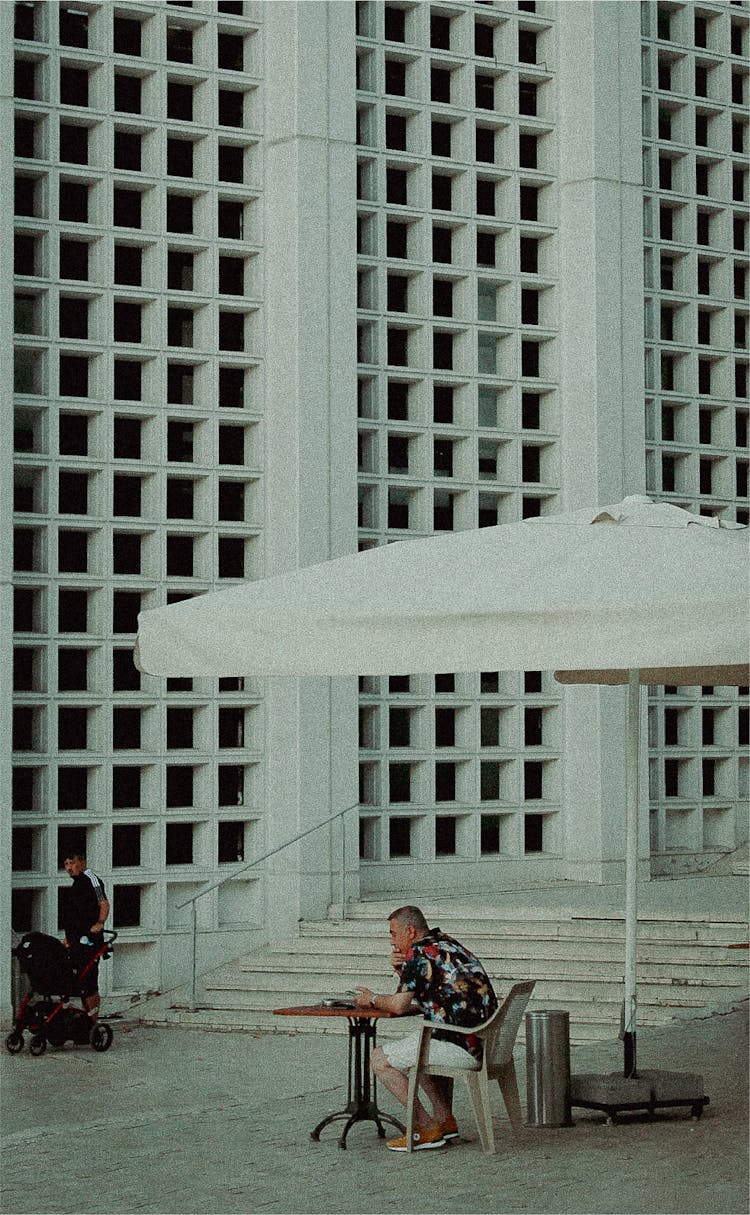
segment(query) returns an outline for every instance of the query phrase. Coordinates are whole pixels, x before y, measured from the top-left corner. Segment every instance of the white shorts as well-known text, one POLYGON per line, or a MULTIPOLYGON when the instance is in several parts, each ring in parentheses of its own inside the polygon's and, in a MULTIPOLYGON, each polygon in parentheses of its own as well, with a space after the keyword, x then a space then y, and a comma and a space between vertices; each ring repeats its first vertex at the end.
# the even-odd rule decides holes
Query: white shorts
MULTIPOLYGON (((440 1064, 472 1070, 478 1070, 482 1064, 468 1052, 454 1042, 431 1038, 428 1061, 435 1064, 440 1064)), ((391 1065, 398 1070, 406 1072, 416 1063, 421 1031, 417 1031, 401 1039, 381 1043, 382 1050, 391 1065)))

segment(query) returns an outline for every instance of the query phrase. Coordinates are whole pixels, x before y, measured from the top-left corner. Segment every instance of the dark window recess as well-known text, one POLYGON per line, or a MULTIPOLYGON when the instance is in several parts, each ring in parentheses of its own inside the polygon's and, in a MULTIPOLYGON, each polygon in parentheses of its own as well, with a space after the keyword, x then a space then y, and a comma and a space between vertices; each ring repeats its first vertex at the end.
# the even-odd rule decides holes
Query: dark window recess
POLYGON ((115 16, 113 20, 113 48, 115 53, 141 56, 141 21, 115 16))
POLYGON ((217 228, 218 236, 225 239, 242 239, 244 226, 244 204, 239 201, 220 199, 218 203, 217 228))
POLYGON ((167 174, 173 176, 193 177, 194 146, 193 141, 173 138, 167 138, 167 174))
POLYGON ((89 388, 89 363, 87 357, 61 354, 59 360, 59 393, 64 396, 87 397, 89 388))
POLYGON ((166 767, 166 805, 171 808, 175 808, 191 806, 193 801, 193 768, 188 765, 168 765, 166 767))
POLYGON ((60 66, 60 101, 62 105, 72 105, 82 107, 87 107, 89 103, 89 78, 87 69, 60 66))
POLYGON ((140 172, 142 165, 142 137, 139 133, 127 131, 114 131, 114 164, 116 168, 128 171, 140 172))
POLYGON ((61 455, 88 455, 88 435, 89 419, 86 415, 65 413, 60 415, 58 424, 59 438, 59 451, 61 455))
POLYGON ((482 854, 495 854, 500 852, 500 820, 499 815, 481 815, 480 828, 480 848, 482 854))
POLYGON ((232 464, 243 465, 245 458, 245 431, 243 427, 220 425, 219 430, 219 463, 224 464, 232 464))
POLYGON ((387 415, 389 420, 408 420, 409 412, 408 402, 409 398, 409 385, 398 381, 389 380, 387 387, 387 415))
POLYGON ((522 376, 535 378, 540 376, 540 347, 538 343, 529 341, 522 340, 521 345, 521 372, 522 376))
POLYGON ((89 246, 87 242, 61 239, 59 247, 59 266, 61 278, 82 281, 87 281, 89 276, 89 246))
POLYGON ((522 447, 522 481, 527 482, 537 483, 541 480, 540 469, 540 451, 539 447, 525 444, 522 447))
POLYGON ((243 408, 245 404, 245 372, 243 368, 237 367, 224 367, 219 369, 219 408, 243 408))
POLYGON ((70 513, 86 515, 88 508, 88 474, 84 473, 60 471, 58 479, 58 504, 59 512, 63 514, 70 513))
POLYGON ((242 862, 245 858, 244 823, 229 820, 217 822, 218 850, 218 863, 242 862))
POLYGON ((391 818, 389 822, 389 854, 391 858, 411 855, 411 820, 407 818, 391 818))
POLYGON ((113 629, 115 633, 135 634, 137 630, 137 618, 141 608, 141 593, 115 590, 113 594, 113 629))
POLYGON ((404 275, 387 275, 387 307, 388 311, 393 311, 406 312, 408 309, 408 277, 404 275))
POLYGON ((184 404, 192 404, 194 400, 194 369, 192 365, 176 363, 167 363, 167 399, 169 403, 184 404))
POLYGON ((433 282, 433 314, 443 316, 453 316, 453 283, 449 280, 443 280, 435 279, 433 282))
POLYGON ((58 747, 62 750, 85 750, 88 744, 88 711, 85 707, 71 706, 59 706, 58 711, 58 747))
POLYGON ((535 135, 521 132, 519 135, 519 166, 534 169, 538 167, 538 137, 535 135))
MULTIPOLYGON (((14 273, 18 275, 37 275, 40 271, 41 238, 17 232, 14 235, 14 273)), ((65 277, 61 272, 61 277, 65 277)))
POLYGON ((384 36, 386 40, 392 41, 405 42, 405 10, 386 4, 384 7, 384 36))
POLYGON ((88 14, 78 9, 62 7, 59 12, 59 38, 62 45, 84 48, 88 47, 88 14))
POLYGON ((116 112, 141 114, 141 97, 142 83, 139 77, 116 72, 114 78, 114 108, 116 112))
POLYGON ((244 147, 228 144, 220 144, 218 150, 218 177, 220 181, 236 183, 242 183, 244 179, 244 147))
POLYGON ((193 43, 192 30, 179 26, 168 26, 166 30, 166 59, 174 62, 193 63, 193 43))
POLYGON ((168 535, 166 543, 166 571, 168 576, 187 577, 192 577, 194 570, 194 537, 182 535, 168 535))
POLYGON ((431 124, 431 152, 433 156, 439 156, 450 157, 451 153, 451 142, 452 126, 450 122, 434 121, 431 124))
POLYGON ((113 494, 112 513, 116 515, 130 515, 139 516, 141 512, 141 481, 140 476, 123 476, 115 473, 112 485, 113 494))
POLYGON ((436 424, 452 424, 454 416, 454 390, 452 386, 442 385, 433 385, 433 419, 436 424))
POLYGON ((219 92, 218 111, 220 125, 241 128, 244 123, 244 93, 220 88, 219 92))
POLYGON ((89 300, 82 300, 74 296, 61 295, 57 310, 58 324, 60 324, 60 338, 89 338, 89 300))
POLYGON ((386 227, 386 251, 388 257, 407 258, 407 244, 408 224, 388 221, 386 227))
POLYGON ((168 823, 166 827, 166 850, 165 859, 167 865, 184 864, 193 864, 193 845, 194 823, 179 823, 168 823))
POLYGON ((388 326, 387 333, 387 360, 390 365, 400 366, 404 366, 408 365, 408 331, 400 329, 395 329, 388 326))
POLYGON ((88 805, 88 771, 87 767, 71 766, 58 767, 58 797, 57 806, 60 811, 86 810, 88 805))
POLYGON ((477 266, 495 266, 496 260, 496 237, 494 233, 481 232, 477 232, 476 243, 476 250, 477 266))
POLYGON ((536 64, 537 60, 537 34, 534 30, 520 29, 518 32, 518 57, 520 62, 536 64))
POLYGON ((194 200, 192 196, 168 193, 166 201, 166 223, 167 231, 181 233, 192 233, 194 229, 194 200))
POLYGON ((173 290, 192 290, 194 281, 194 253, 178 250, 168 250, 167 259, 168 287, 173 290))
POLYGON ((112 668, 113 674, 112 683, 113 691, 140 691, 141 684, 140 671, 134 666, 132 650, 116 649, 113 652, 113 663, 112 668))
POLYGON ((244 64, 244 41, 242 36, 219 32, 217 40, 217 61, 220 69, 235 71, 242 71, 244 64))
POLYGON ((245 521, 245 487, 243 483, 230 481, 221 481, 218 488, 218 519, 225 521, 245 521))
POLYGON ((219 349, 223 351, 243 351, 245 347, 245 313, 219 311, 219 349))
POLYGON ((245 578, 245 541, 243 537, 218 537, 218 574, 220 578, 245 578))
POLYGON ((115 187, 113 191, 113 221, 115 226, 134 228, 140 228, 142 224, 142 196, 140 191, 123 189, 115 187))
POLYGON ((113 334, 114 340, 119 342, 140 343, 142 339, 142 305, 138 303, 133 303, 115 300, 113 314, 114 329, 113 334))
POLYGON ((35 632, 41 630, 40 592, 33 588, 16 586, 13 592, 14 603, 13 610, 13 632, 35 632))
POLYGON ((538 87, 536 83, 530 81, 520 80, 518 87, 518 99, 519 113, 523 115, 530 115, 534 116, 537 114, 538 96, 538 87))
POLYGON ((83 126, 75 126, 71 123, 60 123, 60 159, 66 164, 89 164, 89 131, 83 126))
POLYGON ((167 311, 168 329, 168 344, 174 346, 193 346, 194 313, 192 309, 168 307, 167 311))
POLYGON ((489 128, 477 127, 475 137, 475 157, 478 162, 487 163, 495 163, 495 131, 489 128))
POLYGON ((169 81, 167 85, 167 117, 184 121, 193 121, 193 86, 175 81, 169 81))
POLYGON ((411 795, 411 766, 407 763, 389 763, 389 799, 391 803, 401 803, 410 801, 411 795))
POLYGON ((86 183, 66 181, 61 181, 59 188, 59 218, 62 220, 87 223, 89 218, 88 208, 89 188, 86 183))
POLYGON ((450 264, 452 260, 452 229, 443 227, 434 226, 432 232, 432 252, 434 261, 444 264, 450 264))
POLYGON ((435 746, 440 747, 455 746, 456 741, 455 722, 456 714, 454 708, 436 707, 435 712, 435 746))
POLYGON ((58 588, 58 632, 86 632, 88 625, 88 591, 69 588, 58 588))
POLYGON ((407 120, 403 115, 386 114, 385 121, 385 142, 386 148, 393 150, 406 150, 407 146, 407 120))
POLYGON ((539 189, 533 186, 521 185, 519 191, 520 217, 522 220, 533 221, 538 221, 538 203, 539 189))
POLYGON ((454 530, 454 503, 455 495, 445 492, 436 491, 434 492, 433 511, 433 527, 435 531, 448 530, 454 530))
MULTIPOLYGON (((112 828, 112 866, 118 868, 139 866, 141 858, 141 828, 139 824, 115 824, 112 828)), ((135 767, 134 772, 140 772, 135 767)))
POLYGON ((544 816, 536 814, 527 814, 524 818, 524 850, 527 853, 538 852, 543 852, 544 816))
POLYGON ((435 102, 444 103, 450 103, 451 99, 451 74, 450 70, 433 66, 430 73, 431 89, 431 100, 435 102))
POLYGON ((432 178, 432 205, 433 209, 444 210, 451 210, 452 206, 452 178, 448 175, 433 173, 432 178))
POLYGON ((244 770, 243 766, 219 764, 217 772, 218 784, 218 802, 219 806, 238 805, 244 804, 244 770))
POLYGON ((142 249, 136 246, 120 245, 116 244, 114 248, 114 280, 117 284, 141 286, 142 282, 142 249))
POLYGON ((456 829, 457 821, 454 816, 437 816, 435 822, 435 848, 436 856, 447 856, 456 854, 456 829))
POLYGON ((449 17, 441 14, 433 13, 430 16, 430 48, 449 50, 450 48, 451 21, 449 17))
POLYGON ((112 744, 115 751, 137 751, 141 745, 141 709, 129 706, 119 705, 112 709, 112 744))
POLYGON ((479 179, 476 184, 476 208, 478 214, 495 216, 496 212, 496 184, 494 181, 479 179))
POLYGON ((14 214, 20 216, 34 216, 40 214, 39 203, 40 191, 37 179, 16 175, 14 179, 14 214))
POLYGON ((406 91, 406 64, 395 60, 386 59, 385 64, 385 93, 393 95, 405 95, 406 91))
POLYGON ((487 75, 477 74, 475 78, 475 103, 477 108, 493 110, 495 105, 494 89, 495 87, 494 77, 487 75))
POLYGON ((113 885, 113 917, 112 922, 115 929, 139 926, 141 921, 141 887, 134 885, 113 885))
POLYGON ((34 833, 32 828, 12 828, 12 868, 13 872, 29 871, 34 868, 34 833))
POLYGON ((476 20, 474 30, 474 52, 476 56, 494 58, 494 26, 476 20))
POLYGON ((408 176, 407 171, 393 168, 386 168, 386 199, 388 203, 403 205, 407 204, 407 186, 408 176))
POLYGON ((194 517, 194 483, 191 479, 177 478, 168 478, 166 492, 166 513, 168 518, 190 519, 194 517))
POLYGON ((166 731, 167 745, 168 749, 189 749, 193 747, 194 732, 193 727, 194 713, 192 708, 186 707, 167 707, 166 731))
MULTIPOLYGON (((116 416, 114 421, 113 453, 115 458, 140 459, 141 453, 141 441, 142 423, 141 419, 120 416, 116 416)), ((138 497, 139 509, 134 513, 140 513, 140 491, 138 497)), ((133 481, 132 477, 126 480, 133 481)))
POLYGON ((141 400, 142 392, 142 364, 138 361, 122 359, 114 359, 114 373, 113 386, 115 398, 123 400, 141 400))
POLYGON ((141 545, 142 537, 134 533, 115 533, 112 538, 113 554, 113 573, 118 574, 136 575, 141 573, 141 545))
POLYGON ((36 36, 35 17, 39 11, 34 3, 25 3, 20 1, 15 4, 14 21, 14 38, 21 40, 34 40, 36 36))
POLYGON ((433 368, 444 370, 449 370, 453 368, 454 357, 453 352, 453 334, 440 332, 433 332, 433 368))
POLYGON ((88 651, 84 649, 59 649, 58 654, 58 691, 85 691, 88 687, 88 651))
POLYGON ((167 459, 171 462, 193 462, 193 423, 178 421, 169 421, 167 428, 167 459))
POLYGON ((437 762, 435 766, 435 800, 439 802, 456 801, 456 765, 452 762, 437 762))

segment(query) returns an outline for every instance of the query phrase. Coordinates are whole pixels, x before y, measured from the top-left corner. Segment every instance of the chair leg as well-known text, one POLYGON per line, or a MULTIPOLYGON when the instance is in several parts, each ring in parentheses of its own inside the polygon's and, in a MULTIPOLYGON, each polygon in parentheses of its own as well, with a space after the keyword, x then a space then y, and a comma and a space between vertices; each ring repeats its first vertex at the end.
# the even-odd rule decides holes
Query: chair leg
POLYGON ((412 1152, 413 1148, 414 1116, 414 1108, 419 1085, 419 1075, 418 1066, 416 1065, 409 1070, 409 1081, 406 1106, 406 1148, 407 1152, 412 1152))
POLYGON ((495 1154, 495 1145, 489 1091, 486 1076, 478 1072, 468 1072, 466 1077, 472 1102, 483 1151, 488 1154, 495 1154))
POLYGON ((524 1123, 522 1114, 516 1072, 512 1058, 498 1076, 498 1081, 515 1139, 520 1140, 524 1138, 524 1123))

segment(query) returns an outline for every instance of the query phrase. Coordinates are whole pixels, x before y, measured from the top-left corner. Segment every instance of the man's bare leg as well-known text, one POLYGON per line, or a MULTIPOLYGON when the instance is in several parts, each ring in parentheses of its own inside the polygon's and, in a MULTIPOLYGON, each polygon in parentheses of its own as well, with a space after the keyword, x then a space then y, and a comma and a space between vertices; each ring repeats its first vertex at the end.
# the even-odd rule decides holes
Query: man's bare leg
MULTIPOLYGON (((438 1079, 428 1076, 423 1076, 420 1081, 421 1086, 432 1106, 433 1114, 429 1115, 419 1098, 416 1099, 414 1109, 416 1126, 425 1131, 435 1122, 440 1123, 450 1116, 451 1110, 445 1101, 444 1094, 438 1079)), ((377 1047, 372 1055, 371 1062, 372 1069, 377 1079, 400 1104, 405 1107, 407 1102, 409 1082, 406 1074, 391 1065, 381 1047, 377 1047)))

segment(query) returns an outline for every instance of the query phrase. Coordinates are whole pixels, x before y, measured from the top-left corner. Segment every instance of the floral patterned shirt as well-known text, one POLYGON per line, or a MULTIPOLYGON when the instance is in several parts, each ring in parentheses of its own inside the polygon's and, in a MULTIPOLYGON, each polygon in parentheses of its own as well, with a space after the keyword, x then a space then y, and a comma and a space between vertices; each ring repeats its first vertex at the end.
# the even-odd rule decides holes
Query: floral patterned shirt
MULTIPOLYGON (((478 959, 457 941, 435 928, 414 944, 406 956, 401 972, 399 990, 410 990, 429 1021, 465 1027, 477 1026, 487 1021, 499 1005, 489 977, 478 959)), ((434 1037, 454 1042, 463 1047, 477 1059, 481 1059, 481 1041, 473 1035, 465 1036, 441 1030, 434 1033, 434 1037)))

